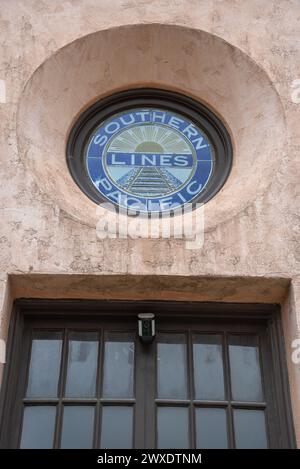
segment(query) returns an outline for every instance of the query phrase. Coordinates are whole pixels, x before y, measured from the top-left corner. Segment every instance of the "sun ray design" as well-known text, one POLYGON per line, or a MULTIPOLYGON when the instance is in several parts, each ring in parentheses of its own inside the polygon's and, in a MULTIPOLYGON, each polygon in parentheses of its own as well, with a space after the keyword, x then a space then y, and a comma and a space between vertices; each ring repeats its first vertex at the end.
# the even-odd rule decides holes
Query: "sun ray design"
POLYGON ((158 144, 163 148, 163 152, 167 154, 173 153, 180 154, 191 154, 191 149, 187 142, 182 138, 178 134, 175 130, 167 129, 160 125, 140 125, 123 131, 115 138, 108 149, 111 152, 125 152, 134 153, 139 144, 146 142, 153 142, 158 144))

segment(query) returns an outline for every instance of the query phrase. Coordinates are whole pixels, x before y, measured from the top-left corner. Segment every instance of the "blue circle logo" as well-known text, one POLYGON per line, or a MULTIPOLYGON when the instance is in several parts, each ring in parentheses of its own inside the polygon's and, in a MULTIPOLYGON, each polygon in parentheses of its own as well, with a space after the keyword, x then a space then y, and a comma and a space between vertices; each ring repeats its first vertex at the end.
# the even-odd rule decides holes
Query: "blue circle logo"
POLYGON ((141 212, 163 212, 177 209, 186 204, 195 201, 206 186, 212 175, 214 167, 214 150, 206 134, 190 120, 180 114, 160 109, 148 108, 127 110, 108 119, 95 129, 88 141, 85 151, 85 159, 88 176, 97 190, 104 199, 125 209, 137 210, 141 212))

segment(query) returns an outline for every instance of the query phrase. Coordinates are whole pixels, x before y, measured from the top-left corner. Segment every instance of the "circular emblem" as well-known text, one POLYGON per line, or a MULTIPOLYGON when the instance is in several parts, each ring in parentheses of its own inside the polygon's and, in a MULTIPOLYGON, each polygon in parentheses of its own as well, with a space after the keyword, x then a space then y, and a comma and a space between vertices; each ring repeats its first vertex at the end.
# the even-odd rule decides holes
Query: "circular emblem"
POLYGON ((96 188, 104 198, 124 208, 148 212, 161 212, 167 210, 173 210, 195 199, 205 187, 212 173, 214 161, 214 155, 213 148, 204 132, 189 120, 182 116, 171 112, 156 108, 132 109, 114 116, 101 124, 90 137, 86 150, 86 166, 90 178, 96 188))
POLYGON ((190 99, 178 94, 157 90, 136 90, 117 94, 97 103, 82 116, 72 129, 68 144, 68 165, 76 182, 90 198, 96 202, 108 202, 127 210, 149 213, 175 212, 185 205, 198 202, 205 202, 215 194, 225 182, 231 166, 231 149, 229 136, 219 120, 206 108, 190 99))

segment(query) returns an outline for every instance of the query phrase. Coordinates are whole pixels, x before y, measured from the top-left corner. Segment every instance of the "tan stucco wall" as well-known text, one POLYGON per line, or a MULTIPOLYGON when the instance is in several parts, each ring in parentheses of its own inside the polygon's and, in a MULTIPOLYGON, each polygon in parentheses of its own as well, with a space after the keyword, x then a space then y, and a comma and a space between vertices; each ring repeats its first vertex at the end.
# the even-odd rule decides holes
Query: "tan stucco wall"
POLYGON ((5 80, 7 100, 0 105, 1 147, 0 199, 1 208, 0 293, 2 309, 0 337, 6 338, 12 299, 18 297, 149 298, 279 302, 283 304, 283 317, 295 426, 300 447, 300 366, 291 363, 291 341, 300 336, 299 231, 298 196, 300 143, 299 129, 300 105, 292 101, 292 82, 300 77, 300 2, 296 0, 104 0, 39 1, 2 0, 0 24, 1 37, 0 80, 5 80), (146 85, 178 90, 205 102, 221 116, 231 134, 234 146, 234 163, 230 178, 222 190, 205 208, 205 239, 203 249, 187 250, 184 240, 98 240, 95 233, 96 208, 77 188, 67 173, 64 154, 67 133, 76 116, 94 100, 117 90, 146 85))

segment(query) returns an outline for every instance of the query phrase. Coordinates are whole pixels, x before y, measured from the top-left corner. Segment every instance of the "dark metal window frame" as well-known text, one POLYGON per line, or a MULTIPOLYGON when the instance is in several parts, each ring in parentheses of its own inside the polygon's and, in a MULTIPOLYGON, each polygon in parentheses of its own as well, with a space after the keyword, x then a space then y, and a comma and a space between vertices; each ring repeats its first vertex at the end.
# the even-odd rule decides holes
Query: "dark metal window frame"
POLYGON ((232 162, 232 145, 228 131, 220 119, 210 110, 199 102, 182 94, 167 90, 146 88, 140 88, 118 92, 95 103, 80 116, 70 131, 67 144, 67 163, 71 174, 75 182, 87 196, 97 204, 107 202, 96 189, 88 176, 85 163, 85 148, 90 136, 99 124, 114 115, 132 108, 149 107, 156 107, 180 114, 189 119, 207 134, 214 148, 215 158, 214 172, 208 183, 199 196, 193 203, 205 203, 213 197, 224 185, 230 173, 232 162))
MULTIPOLYGON (((0 447, 5 448, 18 447, 26 372, 29 360, 29 340, 28 327, 37 326, 41 328, 59 327, 82 328, 88 330, 92 326, 103 321, 115 330, 126 331, 134 331, 137 326, 137 313, 148 311, 156 314, 159 327, 162 332, 179 332, 184 324, 200 332, 218 333, 226 331, 244 333, 259 332, 263 358, 262 362, 263 378, 267 384, 267 399, 268 408, 267 423, 270 448, 296 448, 290 398, 284 343, 280 315, 279 305, 252 304, 200 303, 196 302, 120 301, 19 300, 15 302, 9 331, 7 358, 1 392, 0 411, 0 447)), ((146 416, 137 410, 135 423, 139 428, 135 441, 135 447, 150 448, 154 446, 155 430, 145 432, 144 420, 146 417, 149 426, 155 429, 155 406, 160 404, 168 405, 168 403, 149 399, 146 408, 146 416)), ((147 367, 153 367, 154 361, 146 360, 145 346, 138 342, 136 354, 140 354, 140 365, 143 364, 144 374, 140 374, 136 383, 136 399, 145 394, 149 386, 155 396, 155 374, 147 372, 147 367)), ((207 406, 228 408, 241 407, 240 403, 228 402, 229 396, 225 402, 188 402, 190 406, 207 406)), ((231 417, 227 421, 231 448, 234 438, 231 417)), ((256 403, 242 403, 243 408, 258 408, 256 403)), ((230 386, 227 376, 227 388, 230 386)), ((99 436, 99 429, 94 433, 99 436)), ((196 444, 191 439, 191 445, 196 444)), ((134 405, 133 401, 127 404, 134 405)), ((172 401, 171 405, 177 404, 172 401)))

